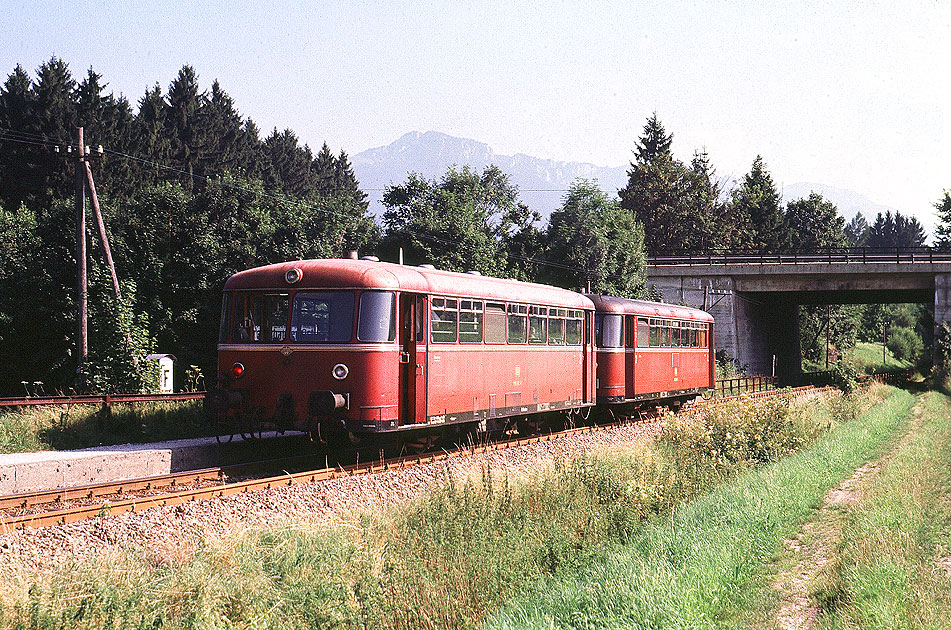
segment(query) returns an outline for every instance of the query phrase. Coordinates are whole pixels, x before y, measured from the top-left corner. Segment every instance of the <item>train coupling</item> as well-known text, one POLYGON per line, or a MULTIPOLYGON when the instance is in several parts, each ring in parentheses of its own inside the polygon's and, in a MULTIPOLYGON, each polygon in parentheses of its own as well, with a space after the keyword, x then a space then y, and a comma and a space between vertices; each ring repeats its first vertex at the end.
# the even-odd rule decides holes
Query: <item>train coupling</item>
POLYGON ((311 392, 308 401, 308 411, 311 416, 330 416, 336 409, 349 409, 349 394, 340 394, 324 390, 311 392))
POLYGON ((206 411, 216 415, 225 413, 233 409, 241 408, 244 399, 239 391, 217 388, 207 394, 204 401, 206 411))

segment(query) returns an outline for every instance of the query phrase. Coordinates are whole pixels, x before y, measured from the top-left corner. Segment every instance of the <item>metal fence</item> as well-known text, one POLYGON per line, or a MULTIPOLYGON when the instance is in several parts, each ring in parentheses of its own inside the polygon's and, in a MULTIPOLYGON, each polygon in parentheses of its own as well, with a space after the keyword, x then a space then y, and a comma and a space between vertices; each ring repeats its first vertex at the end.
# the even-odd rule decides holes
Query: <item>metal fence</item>
POLYGON ((83 395, 37 396, 14 398, 0 398, 0 407, 23 407, 84 404, 91 405, 100 405, 107 409, 113 404, 124 404, 150 402, 172 402, 177 401, 200 400, 205 398, 205 392, 194 392, 190 393, 152 394, 83 395))
POLYGON ((775 388, 776 378, 769 376, 750 376, 727 379, 715 380, 714 393, 714 397, 725 397, 770 390, 775 388))

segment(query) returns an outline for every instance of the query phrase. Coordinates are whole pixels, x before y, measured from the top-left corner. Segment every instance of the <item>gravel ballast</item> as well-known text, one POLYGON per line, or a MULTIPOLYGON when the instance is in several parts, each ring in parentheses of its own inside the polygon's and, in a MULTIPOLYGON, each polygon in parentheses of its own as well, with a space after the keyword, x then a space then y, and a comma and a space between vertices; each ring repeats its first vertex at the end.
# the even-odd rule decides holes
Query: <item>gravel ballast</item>
POLYGON ((158 562, 181 556, 202 541, 213 543, 250 528, 272 526, 292 521, 320 524, 354 516, 364 509, 395 504, 417 497, 427 489, 443 481, 448 474, 457 479, 482 472, 487 468, 494 474, 522 475, 527 471, 584 453, 608 448, 637 446, 654 438, 660 431, 661 422, 657 420, 613 427, 498 451, 467 455, 405 469, 259 490, 177 506, 155 508, 56 526, 0 533, 0 569, 41 570, 66 562, 94 557, 112 549, 140 550, 158 562))

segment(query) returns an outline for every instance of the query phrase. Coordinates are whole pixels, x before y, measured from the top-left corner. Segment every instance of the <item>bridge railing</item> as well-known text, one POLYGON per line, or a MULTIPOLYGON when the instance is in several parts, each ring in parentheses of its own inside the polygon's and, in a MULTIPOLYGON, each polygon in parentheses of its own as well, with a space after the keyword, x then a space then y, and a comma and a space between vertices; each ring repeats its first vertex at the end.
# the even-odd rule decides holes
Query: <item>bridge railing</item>
POLYGON ((951 249, 930 247, 879 247, 837 248, 825 248, 796 250, 774 253, 735 252, 719 251, 704 253, 661 252, 648 257, 648 265, 741 265, 841 263, 858 264, 926 263, 951 262, 951 249))

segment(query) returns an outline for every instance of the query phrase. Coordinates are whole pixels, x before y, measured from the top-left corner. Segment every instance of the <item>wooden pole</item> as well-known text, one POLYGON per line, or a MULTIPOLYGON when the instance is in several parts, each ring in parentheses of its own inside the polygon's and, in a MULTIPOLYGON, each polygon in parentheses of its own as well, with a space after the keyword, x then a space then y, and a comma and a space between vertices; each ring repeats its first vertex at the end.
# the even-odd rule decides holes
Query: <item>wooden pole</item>
POLYGON ((77 376, 76 383, 77 387, 81 392, 85 387, 85 365, 88 358, 88 286, 86 262, 87 255, 86 248, 85 225, 85 187, 86 183, 85 168, 85 154, 83 128, 78 127, 78 158, 76 166, 76 231, 77 273, 77 339, 76 343, 77 357, 77 376))
POLYGON ((111 278, 115 295, 117 300, 121 299, 120 290, 108 238, 97 195, 90 165, 87 160, 85 163, 85 173, 96 218, 100 243, 104 251, 105 257, 111 274, 111 278))
POLYGON ((829 361, 830 339, 830 332, 831 326, 830 322, 831 318, 831 305, 827 305, 826 333, 826 348, 825 367, 827 372, 829 369, 829 361))

